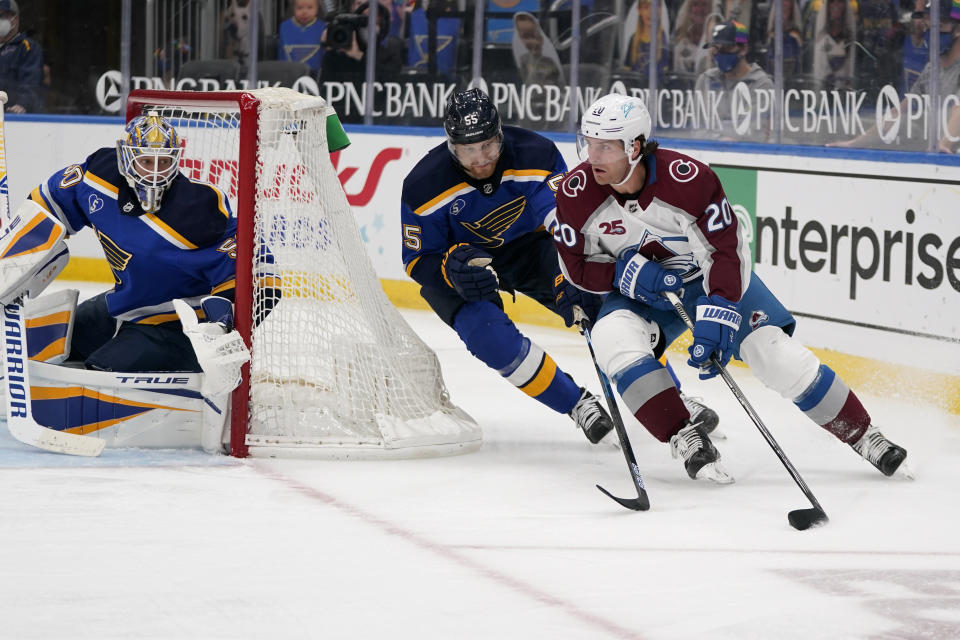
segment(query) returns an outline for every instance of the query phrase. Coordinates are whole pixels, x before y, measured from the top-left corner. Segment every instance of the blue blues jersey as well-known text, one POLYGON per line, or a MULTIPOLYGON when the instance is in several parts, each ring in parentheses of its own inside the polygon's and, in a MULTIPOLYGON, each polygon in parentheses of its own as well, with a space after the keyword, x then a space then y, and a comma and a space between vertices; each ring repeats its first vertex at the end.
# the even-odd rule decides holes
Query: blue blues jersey
POLYGON ((444 253, 455 244, 466 243, 494 254, 514 240, 544 227, 555 212, 555 191, 566 169, 564 160, 553 142, 535 133, 516 127, 505 126, 503 148, 494 173, 489 179, 479 181, 471 178, 454 162, 445 142, 432 149, 411 171, 403 183, 401 207, 402 239, 402 258, 407 274, 422 285, 445 286, 439 267, 444 253))
POLYGON ((295 19, 291 18, 282 23, 279 28, 277 54, 278 60, 300 62, 305 63, 314 71, 319 70, 324 52, 321 38, 326 28, 326 21, 316 19, 305 25, 300 25, 295 19))
POLYGON ((116 149, 104 148, 93 153, 83 163, 66 167, 33 190, 30 196, 60 220, 71 235, 88 226, 96 233, 115 278, 115 287, 105 296, 109 312, 116 319, 137 323, 156 324, 178 320, 171 300, 182 297, 196 309, 202 296, 214 294, 232 298, 235 282, 236 242, 236 222, 224 193, 213 186, 178 174, 164 193, 160 209, 152 214, 143 213, 136 194, 119 171, 116 149))

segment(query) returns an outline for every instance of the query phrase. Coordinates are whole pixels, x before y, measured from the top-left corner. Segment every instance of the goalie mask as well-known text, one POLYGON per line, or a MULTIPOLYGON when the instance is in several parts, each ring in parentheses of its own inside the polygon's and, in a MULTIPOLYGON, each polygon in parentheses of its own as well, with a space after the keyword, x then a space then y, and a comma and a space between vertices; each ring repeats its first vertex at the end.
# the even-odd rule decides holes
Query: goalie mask
POLYGON ((121 173, 136 192, 144 213, 154 213, 159 209, 163 194, 178 173, 180 159, 182 151, 182 140, 170 122, 154 112, 136 117, 127 124, 123 137, 117 141, 118 166, 121 173))

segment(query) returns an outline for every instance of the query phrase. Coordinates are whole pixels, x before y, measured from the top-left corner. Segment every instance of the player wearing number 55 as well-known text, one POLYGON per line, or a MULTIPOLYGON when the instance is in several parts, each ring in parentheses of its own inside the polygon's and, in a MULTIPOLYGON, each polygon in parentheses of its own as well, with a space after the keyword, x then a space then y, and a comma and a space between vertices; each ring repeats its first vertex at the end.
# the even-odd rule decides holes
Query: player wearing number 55
POLYGON ((447 141, 431 150, 404 179, 401 208, 403 259, 407 274, 421 285, 421 295, 443 321, 453 328, 471 353, 522 391, 557 412, 570 415, 592 443, 598 443, 614 426, 598 400, 558 367, 551 357, 522 333, 505 313, 499 291, 524 293, 552 311, 563 316, 568 327, 574 323, 575 307, 591 318, 599 306, 599 297, 570 286, 561 275, 556 252, 550 232, 555 208, 554 189, 567 167, 556 146, 544 137, 517 127, 502 127, 499 114, 487 95, 477 88, 453 94, 446 105, 444 123, 447 141))
POLYGON ((905 469, 906 450, 885 439, 853 391, 809 350, 792 337, 797 321, 752 271, 749 243, 726 197, 718 176, 706 165, 680 153, 660 148, 650 137, 651 118, 642 100, 612 93, 594 102, 582 116, 577 148, 583 162, 568 173, 557 190, 557 245, 564 276, 585 291, 608 294, 591 332, 597 360, 633 414, 660 441, 670 443, 674 455, 682 458, 690 478, 729 479, 719 465, 720 455, 702 426, 690 417, 671 378, 657 359, 687 328, 663 293, 676 291, 695 324, 689 362, 705 380, 718 374, 714 359, 724 366, 731 357, 743 360, 759 380, 792 402, 816 424, 851 446, 886 476, 905 469))

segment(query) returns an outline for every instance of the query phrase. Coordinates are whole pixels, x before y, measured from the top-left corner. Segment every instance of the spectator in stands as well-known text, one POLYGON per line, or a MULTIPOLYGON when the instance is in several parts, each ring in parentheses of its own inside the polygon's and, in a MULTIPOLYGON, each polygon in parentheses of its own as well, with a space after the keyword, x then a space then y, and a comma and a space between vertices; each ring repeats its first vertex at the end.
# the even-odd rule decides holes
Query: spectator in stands
POLYGON ((818 89, 828 90, 852 88, 856 50, 855 43, 857 35, 857 28, 853 9, 850 0, 822 0, 821 8, 817 14, 813 43, 813 77, 818 89))
POLYGON ((405 21, 409 26, 407 42, 407 66, 421 73, 431 71, 431 56, 435 57, 435 72, 448 78, 453 75, 456 67, 461 21, 456 0, 430 0, 430 13, 441 15, 436 20, 436 39, 434 44, 435 50, 431 51, 429 28, 430 23, 423 0, 418 0, 412 5, 408 4, 405 13, 405 21))
POLYGON ((7 112, 14 113, 37 112, 43 110, 43 56, 40 44, 20 32, 19 9, 16 0, 0 0, 0 88, 8 93, 7 112))
POLYGON ((295 0, 293 6, 293 16, 281 23, 278 34, 277 49, 277 59, 283 61, 290 61, 306 63, 315 72, 319 71, 324 51, 322 43, 322 37, 326 27, 326 22, 321 19, 319 0, 295 0))
POLYGON ((926 13, 922 9, 912 12, 909 29, 903 41, 902 58, 902 76, 900 80, 899 92, 902 96, 915 82, 929 59, 929 50, 930 32, 926 13))
POLYGON ((856 64, 856 88, 873 92, 886 85, 897 85, 901 67, 900 56, 904 34, 894 0, 859 0, 856 11, 858 21, 857 40, 862 49, 856 64))
POLYGON ((517 12, 514 16, 515 29, 512 44, 513 54, 521 80, 525 84, 552 85, 561 86, 565 84, 562 68, 554 45, 545 35, 537 19, 529 12, 517 12))
MULTIPOLYGON (((638 0, 635 6, 637 7, 636 26, 631 36, 627 47, 625 65, 627 69, 643 74, 648 73, 652 35, 650 34, 652 6, 651 0, 638 0)), ((665 3, 661 0, 658 16, 660 24, 656 47, 657 65, 658 75, 670 67, 670 56, 668 14, 665 3)))
POLYGON ((713 0, 712 8, 707 20, 707 33, 712 35, 718 23, 733 21, 740 23, 746 27, 751 49, 748 52, 747 61, 754 61, 752 46, 764 42, 765 35, 762 30, 761 12, 755 9, 756 0, 713 0))
POLYGON ((709 53, 704 46, 710 40, 710 33, 706 27, 707 20, 711 5, 710 0, 684 0, 679 10, 673 35, 672 70, 677 73, 690 74, 695 77, 711 66, 712 62, 709 53))
MULTIPOLYGON (((355 24, 341 22, 338 16, 331 16, 323 38, 325 50, 321 65, 321 80, 362 81, 365 75, 366 64, 367 34, 366 24, 355 24)), ((400 73, 404 61, 405 47, 402 40, 388 35, 390 27, 390 10, 377 2, 378 11, 376 31, 377 37, 376 62, 376 75, 380 77, 394 77, 400 73)), ((359 11, 364 16, 369 14, 369 3, 357 1, 353 3, 353 11, 359 11)))
MULTIPOLYGON (((960 88, 960 0, 940 0, 940 32, 941 48, 939 78, 939 96, 944 97, 950 94, 956 94, 960 88)), ((834 143, 827 146, 848 147, 857 147, 875 145, 881 141, 880 131, 875 125, 856 138, 842 142, 834 143)), ((929 61, 924 67, 917 79, 909 89, 909 93, 917 95, 930 95, 931 91, 930 81, 931 69, 929 61)), ((938 142, 948 150, 952 150, 952 144, 946 133, 955 137, 960 134, 960 118, 955 109, 951 112, 944 138, 938 142)), ((906 99, 900 103, 900 114, 906 109, 906 99)), ((880 123, 886 127, 891 125, 887 123, 880 123)), ((907 142, 901 138, 900 144, 907 142)))
MULTIPOLYGON (((802 57, 803 37, 803 29, 799 4, 796 0, 782 0, 783 48, 783 71, 785 84, 789 85, 791 80, 803 71, 802 57)), ((775 43, 775 12, 771 7, 767 22, 767 36, 766 45, 767 49, 766 64, 767 70, 772 72, 776 52, 775 43)))
POLYGON ((696 81, 695 90, 708 103, 713 99, 723 127, 721 131, 712 131, 715 137, 764 141, 769 135, 769 122, 758 127, 752 118, 746 122, 749 128, 740 134, 736 130, 736 126, 744 124, 733 122, 731 108, 731 93, 738 84, 743 83, 751 94, 753 104, 757 104, 756 91, 774 91, 774 83, 768 74, 756 63, 749 63, 746 58, 749 46, 746 26, 734 21, 720 23, 715 27, 710 41, 707 45, 716 66, 702 73, 696 81))

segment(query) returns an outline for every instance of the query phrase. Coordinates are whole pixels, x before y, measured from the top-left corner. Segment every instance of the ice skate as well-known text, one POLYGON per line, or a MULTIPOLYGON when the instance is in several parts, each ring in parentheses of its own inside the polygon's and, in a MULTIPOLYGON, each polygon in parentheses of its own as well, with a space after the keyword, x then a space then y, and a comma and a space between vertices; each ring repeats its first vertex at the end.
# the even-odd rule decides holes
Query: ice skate
POLYGON ((592 444, 597 444, 607 436, 614 428, 612 420, 598 399, 585 389, 581 387, 581 395, 577 403, 568 415, 578 426, 592 444))
POLYGON ((912 479, 913 474, 905 462, 907 454, 905 449, 891 442, 880 432, 878 428, 871 424, 861 438, 851 446, 854 450, 886 476, 894 476, 912 479))
POLYGON ((705 433, 709 434, 712 439, 726 439, 726 435, 722 431, 717 429, 719 422, 719 416, 714 410, 702 403, 700 398, 688 396, 681 391, 680 396, 690 415, 690 422, 694 424, 698 423, 705 433))
POLYGON ((720 484, 728 484, 734 482, 734 478, 725 471, 720 464, 720 454, 711 441, 709 437, 699 424, 690 422, 670 439, 671 452, 674 458, 682 457, 686 471, 691 479, 707 479, 720 484))

